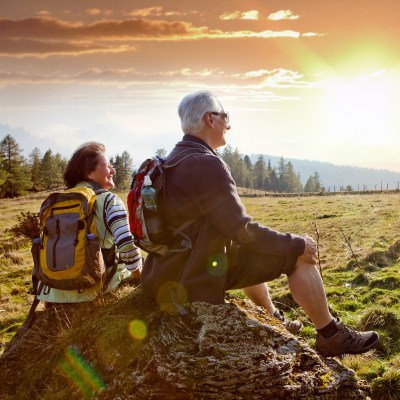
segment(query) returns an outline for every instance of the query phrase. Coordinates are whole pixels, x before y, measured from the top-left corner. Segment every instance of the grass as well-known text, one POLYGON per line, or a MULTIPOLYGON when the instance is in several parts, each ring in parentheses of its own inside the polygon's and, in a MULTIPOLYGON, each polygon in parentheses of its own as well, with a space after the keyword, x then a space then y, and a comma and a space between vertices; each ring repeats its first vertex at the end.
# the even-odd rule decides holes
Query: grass
MULTIPOLYGON (((399 309, 400 295, 400 214, 398 210, 400 193, 377 193, 364 195, 340 194, 333 196, 284 197, 244 197, 243 201, 249 214, 257 221, 277 230, 301 234, 306 232, 318 240, 322 273, 331 310, 347 324, 356 329, 376 329, 381 337, 381 344, 377 350, 364 355, 346 356, 342 360, 345 365, 355 370, 359 377, 368 381, 372 388, 372 399, 400 399, 400 313, 399 309)), ((12 337, 25 318, 32 300, 29 294, 31 263, 29 243, 13 238, 8 229, 15 225, 20 212, 36 212, 47 193, 43 193, 12 200, 0 200, 0 232, 2 239, 0 246, 0 351, 12 337)), ((312 345, 315 340, 315 332, 302 310, 297 307, 288 290, 285 276, 269 284, 274 302, 292 318, 299 318, 306 325, 301 336, 312 345)), ((98 338, 98 346, 102 347, 111 340, 117 352, 122 330, 116 318, 113 332, 102 332, 98 338)), ((126 200, 126 192, 119 196, 126 200)), ((243 297, 242 291, 235 292, 243 297)))

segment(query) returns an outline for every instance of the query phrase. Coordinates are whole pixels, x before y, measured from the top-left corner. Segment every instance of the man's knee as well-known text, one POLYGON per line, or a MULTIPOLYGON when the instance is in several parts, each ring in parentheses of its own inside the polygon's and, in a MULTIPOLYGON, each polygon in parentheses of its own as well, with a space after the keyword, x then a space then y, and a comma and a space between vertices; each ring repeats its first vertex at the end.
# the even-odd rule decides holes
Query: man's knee
POLYGON ((308 262, 298 257, 294 267, 290 274, 288 274, 288 276, 292 275, 295 272, 305 269, 312 268, 316 269, 316 265, 313 263, 308 262))

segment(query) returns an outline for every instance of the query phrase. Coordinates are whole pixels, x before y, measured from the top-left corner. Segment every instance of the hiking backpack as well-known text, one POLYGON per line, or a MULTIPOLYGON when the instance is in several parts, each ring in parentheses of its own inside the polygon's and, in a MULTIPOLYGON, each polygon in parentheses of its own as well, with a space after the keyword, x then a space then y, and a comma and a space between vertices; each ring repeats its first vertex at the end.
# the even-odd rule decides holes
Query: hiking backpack
POLYGON ((203 154, 206 152, 193 148, 182 151, 167 161, 158 156, 144 161, 140 167, 138 173, 134 176, 129 194, 127 200, 130 230, 134 237, 135 244, 146 252, 164 255, 170 252, 181 252, 191 248, 192 246, 190 238, 182 231, 196 220, 190 220, 185 222, 176 229, 168 226, 165 220, 164 213, 166 194, 165 186, 167 171, 177 165, 188 157, 197 154, 203 154), (148 209, 145 205, 143 194, 146 181, 150 183, 155 192, 155 201, 156 205, 154 209, 148 209), (178 235, 182 236, 181 248, 170 249, 170 241, 178 235))
POLYGON ((116 268, 114 247, 111 252, 110 261, 105 261, 97 234, 95 218, 96 202, 96 195, 106 191, 102 189, 95 190, 85 187, 75 187, 61 192, 55 192, 49 195, 42 204, 39 213, 40 228, 41 232, 39 237, 33 239, 32 252, 34 263, 33 277, 35 294, 40 294, 43 287, 67 290, 75 290, 82 291, 95 285, 102 279, 105 285, 111 278, 116 268), (107 266, 115 265, 113 269, 106 278, 107 266), (37 289, 37 281, 41 281, 41 286, 37 289))

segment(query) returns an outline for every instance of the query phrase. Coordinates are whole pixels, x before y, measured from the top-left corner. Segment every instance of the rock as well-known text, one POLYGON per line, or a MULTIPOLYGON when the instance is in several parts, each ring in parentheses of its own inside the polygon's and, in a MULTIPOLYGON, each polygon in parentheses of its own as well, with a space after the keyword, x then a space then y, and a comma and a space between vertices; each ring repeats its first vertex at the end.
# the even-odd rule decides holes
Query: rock
POLYGON ((58 393, 58 399, 79 399, 83 392, 64 377, 58 366, 64 350, 73 347, 75 353, 88 364, 92 375, 98 374, 99 385, 89 384, 93 395, 100 400, 123 399, 295 399, 366 399, 370 389, 365 383, 358 381, 353 371, 346 369, 337 359, 323 359, 303 341, 288 333, 278 321, 246 301, 234 298, 229 299, 230 303, 223 305, 212 305, 204 303, 185 305, 188 314, 182 317, 178 314, 162 312, 137 289, 127 296, 118 300, 112 299, 107 304, 95 304, 85 310, 81 307, 80 312, 64 311, 69 324, 64 324, 62 338, 50 321, 55 320, 55 311, 50 310, 40 313, 34 327, 29 332, 17 335, 0 359, 0 376, 7 376, 7 384, 0 379, 0 392, 6 399, 23 398, 21 393, 13 393, 11 388, 30 387, 30 399, 50 397, 50 393, 58 393), (32 381, 31 373, 17 373, 22 363, 32 363, 31 368, 44 358, 43 350, 29 356, 30 341, 38 339, 38 334, 46 343, 40 343, 51 365, 43 364, 44 371, 38 379, 32 381), (146 322, 148 330, 147 339, 140 340, 132 338, 128 332, 128 326, 133 319, 140 319, 146 322))

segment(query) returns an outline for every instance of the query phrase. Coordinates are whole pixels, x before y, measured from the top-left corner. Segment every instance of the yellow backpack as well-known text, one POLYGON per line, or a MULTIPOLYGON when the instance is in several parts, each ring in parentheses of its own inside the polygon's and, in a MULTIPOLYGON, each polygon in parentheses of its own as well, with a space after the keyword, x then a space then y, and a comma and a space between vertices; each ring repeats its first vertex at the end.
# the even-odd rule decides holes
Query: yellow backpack
POLYGON ((34 263, 34 275, 38 281, 49 288, 80 291, 93 286, 105 277, 106 267, 102 254, 99 239, 97 235, 95 219, 96 195, 106 191, 104 190, 95 191, 86 187, 75 187, 64 191, 51 193, 42 204, 39 214, 41 230, 41 236, 33 239, 32 252, 34 263))

